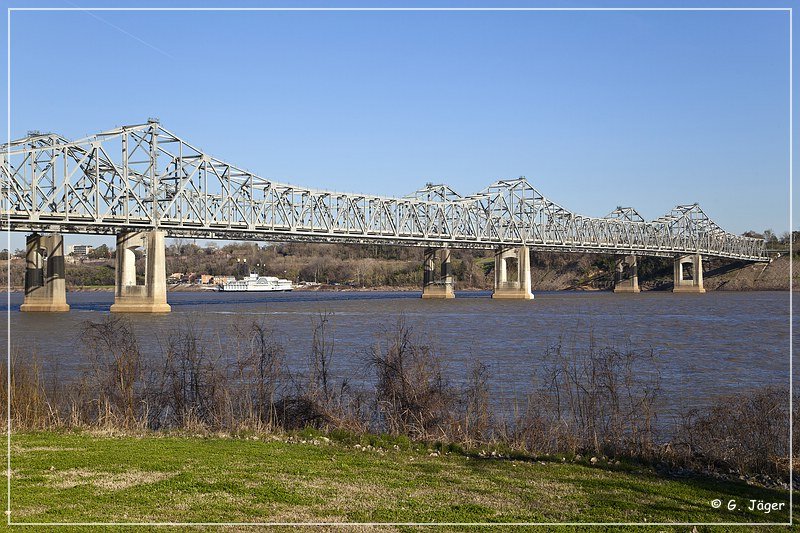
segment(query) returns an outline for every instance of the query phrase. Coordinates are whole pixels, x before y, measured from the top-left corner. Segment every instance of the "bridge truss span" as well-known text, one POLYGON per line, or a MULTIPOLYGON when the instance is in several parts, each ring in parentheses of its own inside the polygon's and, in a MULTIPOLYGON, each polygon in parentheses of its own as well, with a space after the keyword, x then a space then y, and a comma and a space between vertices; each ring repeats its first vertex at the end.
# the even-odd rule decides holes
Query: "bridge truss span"
POLYGON ((115 234, 121 231, 160 230, 171 236, 256 240, 371 243, 430 247, 495 249, 523 246, 538 250, 669 256, 696 254, 752 261, 767 261, 764 241, 727 233, 710 219, 697 204, 677 206, 664 216, 647 222, 633 208, 619 208, 604 218, 574 214, 544 197, 524 178, 498 181, 476 194, 463 197, 447 186, 429 184, 408 196, 396 198, 312 189, 271 181, 211 156, 163 128, 156 120, 145 124, 125 126, 73 141, 54 134, 31 133, 28 137, 9 143, 0 158, 3 176, 3 225, 7 229, 45 232, 115 234))

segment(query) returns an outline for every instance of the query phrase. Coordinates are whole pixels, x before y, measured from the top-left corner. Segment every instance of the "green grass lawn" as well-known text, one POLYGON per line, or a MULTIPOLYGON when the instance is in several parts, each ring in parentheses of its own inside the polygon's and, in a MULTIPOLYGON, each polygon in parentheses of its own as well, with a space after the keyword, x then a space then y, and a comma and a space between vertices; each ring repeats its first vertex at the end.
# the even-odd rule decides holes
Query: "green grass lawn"
POLYGON ((210 438, 160 435, 112 437, 86 433, 27 433, 12 437, 12 520, 16 522, 434 522, 786 522, 789 512, 756 513, 745 509, 751 499, 787 503, 788 492, 699 478, 666 479, 643 467, 585 464, 473 456, 455 452, 434 454, 424 447, 384 441, 378 447, 360 448, 349 442, 308 435, 291 438, 210 438), (740 507, 732 512, 710 506, 713 499, 736 500, 740 507))

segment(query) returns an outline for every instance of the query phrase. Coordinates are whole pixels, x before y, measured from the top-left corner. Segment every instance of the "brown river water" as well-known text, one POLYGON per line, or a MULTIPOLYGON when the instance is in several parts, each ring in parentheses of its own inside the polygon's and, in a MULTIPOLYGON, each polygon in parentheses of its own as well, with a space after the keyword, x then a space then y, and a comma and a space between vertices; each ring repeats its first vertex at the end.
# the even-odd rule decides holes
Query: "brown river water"
MULTIPOLYGON (((272 327, 286 348, 289 368, 301 368, 312 343, 312 320, 325 310, 333 313, 335 352, 332 365, 334 377, 348 379, 353 386, 368 385, 372 377, 365 367, 366 354, 382 330, 395 324, 400 316, 443 355, 447 377, 456 384, 464 380, 471 361, 477 358, 490 367, 492 391, 500 409, 532 391, 533 374, 547 349, 560 341, 576 350, 584 349, 593 337, 596 345, 654 351, 661 375, 660 411, 668 417, 687 408, 706 406, 718 396, 769 385, 789 386, 789 294, 785 292, 711 292, 701 295, 681 295, 658 291, 626 296, 609 292, 537 292, 533 301, 492 301, 488 292, 462 292, 453 300, 421 300, 419 292, 295 292, 289 293, 254 293, 174 292, 167 295, 173 312, 165 315, 129 315, 143 351, 149 357, 160 357, 169 332, 188 322, 230 351, 226 336, 234 324, 248 325, 255 318, 272 327)), ((70 292, 67 297, 72 311, 59 314, 19 313, 22 293, 10 293, 10 329, 12 346, 25 354, 35 350, 47 373, 56 370, 63 380, 80 373, 85 362, 79 334, 83 322, 102 320, 113 300, 112 292, 70 292)), ((5 293, 0 301, 5 312, 8 308, 5 293)))

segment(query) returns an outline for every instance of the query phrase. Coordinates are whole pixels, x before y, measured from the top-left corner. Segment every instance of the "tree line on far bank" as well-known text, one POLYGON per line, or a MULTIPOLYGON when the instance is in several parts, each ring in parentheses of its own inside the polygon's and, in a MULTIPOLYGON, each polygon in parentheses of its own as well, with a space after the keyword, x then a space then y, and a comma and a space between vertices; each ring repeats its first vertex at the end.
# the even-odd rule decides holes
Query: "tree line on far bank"
MULTIPOLYGON (((381 245, 282 243, 259 244, 252 242, 229 243, 221 246, 211 240, 203 247, 192 241, 174 238, 166 250, 167 274, 227 276, 243 277, 252 272, 289 279, 295 282, 310 282, 325 285, 346 285, 356 287, 380 287, 403 288, 420 287, 423 279, 423 248, 381 245)), ((576 287, 610 288, 613 282, 614 260, 612 255, 535 252, 530 259, 533 271, 551 271, 561 278, 560 287, 545 287, 549 289, 576 287)), ((113 286, 115 281, 115 251, 103 244, 84 256, 72 256, 65 265, 68 287, 113 286)), ((459 289, 492 289, 494 277, 494 253, 490 250, 454 250, 451 259, 453 277, 459 289)), ((671 261, 660 258, 641 258, 639 264, 640 282, 671 275, 671 261)), ((800 231, 778 237, 771 229, 762 233, 746 232, 746 236, 765 239, 769 249, 788 248, 791 238, 796 252, 800 247, 800 231)), ((22 287, 24 278, 24 251, 18 249, 12 256, 10 276, 11 286, 22 287)), ((137 272, 144 273, 144 259, 141 251, 137 251, 137 272)), ((7 252, 1 252, 0 259, 8 258, 7 252)), ((1 262, 0 268, 7 269, 7 262, 1 262)))

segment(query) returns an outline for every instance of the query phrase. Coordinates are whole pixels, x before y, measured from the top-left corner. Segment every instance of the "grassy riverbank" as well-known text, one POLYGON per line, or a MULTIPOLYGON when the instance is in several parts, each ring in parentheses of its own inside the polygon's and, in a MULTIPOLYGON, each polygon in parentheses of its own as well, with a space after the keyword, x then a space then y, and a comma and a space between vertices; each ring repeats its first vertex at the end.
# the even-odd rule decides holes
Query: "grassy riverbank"
POLYGON ((563 522, 785 522, 787 510, 767 514, 746 509, 752 499, 768 502, 787 502, 787 491, 759 488, 741 483, 695 477, 675 478, 661 477, 649 468, 623 463, 619 465, 557 458, 506 457, 441 450, 400 440, 347 436, 331 439, 312 433, 244 438, 183 436, 149 433, 144 436, 114 436, 95 433, 18 433, 12 439, 12 516, 14 522, 174 521, 189 522, 563 522), (713 499, 736 500, 740 507, 734 512, 711 507, 713 499))

